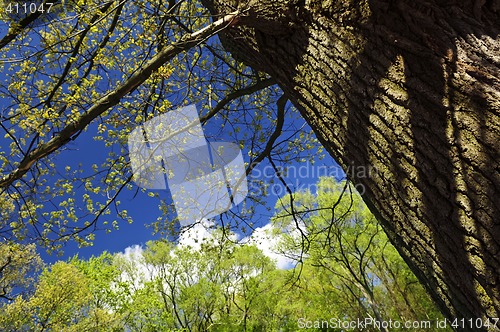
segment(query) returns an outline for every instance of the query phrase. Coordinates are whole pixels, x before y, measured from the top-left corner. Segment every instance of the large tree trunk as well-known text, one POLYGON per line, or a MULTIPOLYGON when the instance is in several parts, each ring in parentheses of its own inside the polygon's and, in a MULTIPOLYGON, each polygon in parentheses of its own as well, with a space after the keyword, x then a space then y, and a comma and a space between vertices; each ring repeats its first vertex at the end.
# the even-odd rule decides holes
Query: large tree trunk
MULTIPOLYGON (((365 187, 364 199, 384 227, 392 241, 431 294, 447 317, 481 318, 500 317, 500 153, 499 149, 500 133, 500 2, 496 0, 400 0, 345 1, 322 0, 269 0, 259 1, 203 0, 214 16, 238 8, 246 14, 237 25, 219 35, 225 47, 239 60, 274 77, 314 130, 322 144, 349 174, 352 181, 365 187), (369 176, 363 176, 362 167, 373 168, 369 176)), ((467 326, 459 330, 477 330, 467 326)))

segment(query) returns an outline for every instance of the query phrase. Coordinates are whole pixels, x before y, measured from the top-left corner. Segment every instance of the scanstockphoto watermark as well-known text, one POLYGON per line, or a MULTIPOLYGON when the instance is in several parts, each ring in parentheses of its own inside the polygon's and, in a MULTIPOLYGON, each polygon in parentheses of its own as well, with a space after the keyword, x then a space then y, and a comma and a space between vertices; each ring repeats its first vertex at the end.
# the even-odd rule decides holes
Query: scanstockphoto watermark
MULTIPOLYGON (((363 179, 372 178, 377 171, 376 167, 369 165, 349 165, 344 172, 338 165, 316 165, 308 162, 297 165, 281 166, 277 166, 276 169, 270 165, 266 165, 263 167, 255 167, 249 175, 248 180, 249 191, 252 195, 259 196, 268 196, 272 195, 280 197, 286 194, 287 190, 281 182, 276 180, 281 177, 292 191, 308 191, 312 193, 317 193, 318 186, 317 179, 321 177, 332 177, 338 180, 347 178, 352 179, 363 179)), ((361 195, 365 193, 365 186, 358 182, 352 185, 361 195)))
POLYGON ((367 329, 390 330, 403 330, 407 329, 414 330, 427 330, 446 329, 448 325, 447 319, 429 320, 402 321, 389 319, 390 320, 378 320, 372 317, 367 317, 363 319, 348 320, 348 319, 331 318, 327 320, 309 320, 305 318, 299 318, 297 322, 298 329, 331 329, 354 330, 358 331, 367 329))

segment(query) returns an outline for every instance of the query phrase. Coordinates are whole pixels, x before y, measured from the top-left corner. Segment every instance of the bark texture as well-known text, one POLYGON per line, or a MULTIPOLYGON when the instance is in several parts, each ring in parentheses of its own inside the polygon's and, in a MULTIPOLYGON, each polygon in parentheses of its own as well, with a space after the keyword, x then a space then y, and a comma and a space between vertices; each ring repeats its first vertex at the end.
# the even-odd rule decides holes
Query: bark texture
MULTIPOLYGON (((350 175, 352 181, 365 186, 364 200, 383 225, 391 240, 449 318, 500 317, 500 120, 500 1, 422 0, 343 0, 271 0, 257 1, 203 0, 214 16, 240 9, 244 14, 238 25, 222 32, 220 37, 225 47, 236 58, 257 69, 269 73, 280 85, 311 126, 326 149, 350 175), (374 169, 369 176, 357 176, 362 167, 374 169)), ((473 326, 465 326, 462 330, 478 330, 473 326)))

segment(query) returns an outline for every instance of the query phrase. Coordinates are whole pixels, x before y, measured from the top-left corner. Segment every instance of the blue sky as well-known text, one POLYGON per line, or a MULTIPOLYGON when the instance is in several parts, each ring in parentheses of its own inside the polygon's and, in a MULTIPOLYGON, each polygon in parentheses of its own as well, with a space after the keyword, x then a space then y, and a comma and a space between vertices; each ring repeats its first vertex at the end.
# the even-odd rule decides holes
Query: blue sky
MULTIPOLYGON (((126 248, 138 245, 143 246, 147 241, 161 238, 164 236, 152 232, 146 225, 156 220, 162 214, 158 208, 158 201, 148 196, 149 191, 157 193, 171 203, 170 190, 147 190, 145 194, 134 185, 134 191, 124 190, 120 196, 121 208, 126 209, 135 222, 130 224, 122 220, 119 224, 119 230, 114 230, 108 234, 103 231, 96 232, 96 238, 93 246, 80 248, 73 242, 69 242, 65 247, 63 256, 47 255, 43 250, 41 253, 45 261, 49 262, 70 257, 77 254, 82 258, 87 258, 93 255, 99 255, 102 251, 117 252, 123 252, 126 248)), ((248 176, 250 195, 264 195, 265 206, 257 205, 253 219, 261 237, 261 229, 268 223, 275 205, 278 198, 286 193, 285 189, 278 180, 273 169, 266 159, 248 176), (263 179, 268 183, 267 190, 259 186, 252 185, 253 181, 263 179), (270 207, 271 211, 267 211, 266 207, 270 207)), ((284 175, 290 187, 295 190, 314 189, 314 185, 320 176, 330 175, 341 179, 344 173, 328 155, 321 159, 315 156, 313 165, 309 162, 289 162, 285 167, 284 175)), ((59 165, 74 165, 81 163, 89 165, 102 162, 109 150, 103 143, 92 139, 96 129, 96 125, 91 125, 88 131, 82 134, 73 142, 57 158, 59 165)), ((209 135, 220 128, 217 121, 208 122, 204 129, 209 135)), ((290 118, 297 125, 304 126, 304 130, 309 130, 301 118, 290 118)), ((244 160, 248 162, 248 148, 244 146, 243 151, 244 160)), ((225 141, 231 141, 231 137, 225 137, 225 141)), ((311 154, 316 155, 317 148, 311 154)), ((238 212, 238 207, 232 211, 238 212)), ((184 235, 185 242, 188 235, 184 235)), ((109 218, 115 217, 113 213, 109 218)))
MULTIPOLYGON (((119 229, 107 234, 103 231, 97 231, 94 246, 80 248, 73 242, 66 243, 63 257, 47 255, 43 248, 40 252, 45 261, 49 262, 70 257, 76 254, 84 258, 99 254, 104 251, 119 252, 135 245, 143 245, 150 240, 161 238, 160 234, 152 235, 152 229, 145 226, 163 215, 158 207, 158 199, 147 196, 150 191, 143 192, 134 185, 133 190, 124 190, 118 198, 121 203, 120 208, 126 209, 134 221, 131 225, 117 217, 119 229)), ((292 190, 314 189, 314 185, 320 176, 330 175, 340 179, 345 175, 328 154, 321 159, 318 151, 319 145, 315 145, 308 151, 314 164, 292 159, 299 149, 293 146, 289 147, 290 161, 276 163, 285 168, 284 177, 292 190)), ((119 145, 108 147, 103 142, 92 139, 97 131, 97 123, 94 122, 73 141, 67 144, 56 158, 56 168, 61 171, 68 165, 74 169, 81 163, 88 176, 93 164, 100 165, 107 157, 110 150, 120 151, 119 145)), ((278 198, 286 193, 285 189, 280 183, 268 161, 264 160, 249 176, 249 198, 245 201, 248 205, 255 197, 263 200, 263 205, 255 204, 255 211, 251 218, 255 228, 264 227, 272 216, 274 206, 278 198), (254 180, 263 180, 268 186, 256 185, 254 180)), ((235 127, 225 125, 227 121, 221 117, 214 117, 202 128, 209 141, 223 141, 239 143, 246 134, 250 134, 254 128, 241 126, 242 132, 238 133, 235 127)), ((276 142, 281 146, 285 146, 301 135, 307 135, 311 131, 303 119, 288 105, 283 133, 276 142)), ((8 153, 8 140, 4 138, 5 132, 0 133, 0 151, 8 153)), ((169 189, 153 191, 163 200, 171 202, 169 189)), ((248 138, 242 148, 244 161, 249 162, 248 152, 252 147, 248 138)), ((117 216, 112 208, 110 216, 104 216, 103 220, 113 221, 117 216)), ((11 104, 11 100, 0 100, 1 111, 11 104)), ((171 101, 174 108, 181 106, 175 104, 184 96, 173 96, 171 101)), ((5 35, 6 25, 0 23, 0 34, 5 35)), ((83 195, 83 190, 75 188, 75 197, 83 195)), ((0 75, 2 82, 7 78, 8 72, 4 71, 0 75)), ((240 120, 237 112, 233 122, 238 124, 240 120)), ((234 103, 231 109, 247 105, 234 103)), ((105 89, 108 82, 103 81, 99 84, 105 89)), ((262 125, 270 124, 270 119, 264 119, 262 125)), ((203 109, 202 104, 197 104, 198 111, 203 109)), ((241 205, 231 211, 237 213, 241 205)), ((202 102, 207 104, 209 95, 202 102)), ((273 105, 267 105, 263 107, 276 107, 273 105)), ((57 177, 50 180, 56 181, 57 177)))
MULTIPOLYGON (((158 208, 158 201, 148 196, 151 191, 159 194, 161 198, 171 202, 170 190, 148 190, 144 193, 134 185, 134 190, 124 190, 119 197, 121 203, 120 207, 127 210, 134 222, 130 224, 118 218, 119 224, 119 230, 114 230, 108 234, 101 230, 96 232, 96 237, 93 246, 80 248, 73 242, 68 242, 65 246, 63 256, 49 255, 41 248, 40 253, 47 263, 71 257, 77 254, 82 258, 87 258, 93 255, 98 255, 104 251, 115 252, 123 252, 126 248, 138 245, 143 246, 147 241, 162 238, 161 234, 154 234, 151 228, 145 226, 155 221, 162 214, 158 208)), ((259 230, 267 224, 273 212, 273 208, 278 198, 286 193, 285 189, 278 180, 273 169, 266 159, 249 175, 249 196, 259 196, 265 200, 265 206, 257 205, 252 219, 255 223, 255 228, 259 230), (256 186, 254 180, 263 180, 269 185, 266 189, 260 186, 256 186), (271 208, 270 212, 267 208, 271 208)), ((344 173, 329 156, 319 159, 316 148, 310 152, 314 157, 314 165, 309 162, 297 162, 293 161, 282 165, 287 182, 292 190, 314 189, 314 185, 320 176, 331 175, 341 179, 344 173)), ((99 164, 105 160, 111 147, 106 147, 102 141, 95 141, 93 137, 97 129, 97 125, 91 124, 87 131, 81 134, 76 140, 69 143, 57 157, 56 166, 63 168, 67 165, 74 167, 81 163, 87 170, 91 164, 99 164)), ((211 120, 203 129, 210 137, 215 132, 220 132, 220 123, 211 120)), ((292 121, 295 126, 302 127, 304 131, 310 130, 300 117, 291 117, 286 121, 292 121)), ((248 146, 243 146, 244 161, 248 162, 248 146)), ((227 135, 222 131, 222 139, 231 142, 232 138, 227 135)), ((115 213, 103 218, 110 220, 117 217, 115 213)), ((7 142, 4 138, 0 138, 0 147, 4 146, 7 142)), ((232 210, 238 212, 238 207, 232 210)), ((78 189, 75 196, 79 195, 78 189)))

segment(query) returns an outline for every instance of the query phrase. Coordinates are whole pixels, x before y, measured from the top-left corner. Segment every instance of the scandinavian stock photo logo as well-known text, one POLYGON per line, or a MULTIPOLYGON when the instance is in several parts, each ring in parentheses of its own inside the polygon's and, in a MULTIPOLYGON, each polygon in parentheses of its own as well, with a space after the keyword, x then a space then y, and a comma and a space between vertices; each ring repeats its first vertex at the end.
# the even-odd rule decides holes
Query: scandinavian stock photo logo
POLYGON ((128 137, 129 152, 134 181, 140 188, 155 190, 169 189, 171 193, 174 204, 181 226, 186 226, 198 220, 213 217, 225 212, 242 202, 248 194, 248 189, 244 163, 241 151, 238 145, 228 142, 207 142, 199 118, 195 105, 189 105, 158 116, 135 128, 128 137))

